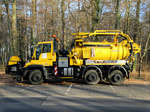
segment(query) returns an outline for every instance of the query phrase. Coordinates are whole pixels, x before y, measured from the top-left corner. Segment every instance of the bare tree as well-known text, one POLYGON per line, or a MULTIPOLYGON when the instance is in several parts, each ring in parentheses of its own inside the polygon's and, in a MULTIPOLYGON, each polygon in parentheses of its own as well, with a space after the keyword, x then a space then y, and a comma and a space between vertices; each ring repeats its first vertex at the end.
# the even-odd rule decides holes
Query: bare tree
POLYGON ((118 29, 119 29, 120 19, 120 10, 119 12, 120 5, 120 0, 116 0, 115 13, 115 27, 113 28, 118 29))
POLYGON ((130 13, 131 1, 130 0, 126 0, 125 3, 126 7, 125 18, 124 28, 124 32, 127 33, 129 32, 129 28, 130 18, 130 13))
POLYGON ((66 47, 65 46, 65 0, 61 0, 61 20, 62 24, 61 28, 62 32, 61 30, 62 34, 62 46, 63 44, 62 48, 66 47))
MULTIPOLYGON (((144 47, 146 48, 142 48, 144 49, 140 52, 139 56, 139 60, 138 73, 138 77, 141 77, 141 73, 143 65, 143 60, 147 53, 149 49, 150 49, 148 45, 149 44, 150 36, 150 32, 149 34, 146 41, 145 46, 144 47)), ((140 44, 142 47, 142 42, 143 42, 141 38, 141 43, 140 41, 141 44, 140 44)))
POLYGON ((139 25, 140 13, 140 8, 141 0, 137 0, 136 7, 136 14, 135 21, 134 30, 134 34, 133 38, 135 42, 138 42, 139 31, 140 29, 139 30, 140 26, 139 27, 140 23, 139 25))
POLYGON ((36 0, 32 0, 32 32, 31 43, 33 44, 34 39, 35 41, 36 35, 36 31, 35 26, 36 28, 35 24, 36 26, 36 0))
POLYGON ((16 54, 17 56, 18 52, 17 49, 18 51, 17 46, 17 34, 16 21, 16 0, 12 0, 12 34, 13 40, 12 38, 13 44, 13 46, 12 47, 15 55, 16 54))
POLYGON ((97 26, 98 27, 99 25, 101 24, 99 24, 101 19, 103 7, 104 5, 102 1, 103 0, 91 0, 92 8, 92 27, 91 31, 95 30, 97 26))

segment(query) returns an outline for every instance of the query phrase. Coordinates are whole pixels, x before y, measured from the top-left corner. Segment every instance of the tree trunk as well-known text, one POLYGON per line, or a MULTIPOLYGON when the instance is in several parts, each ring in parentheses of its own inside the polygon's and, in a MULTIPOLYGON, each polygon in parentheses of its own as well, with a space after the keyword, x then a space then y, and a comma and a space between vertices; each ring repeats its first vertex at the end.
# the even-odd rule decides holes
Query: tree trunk
POLYGON ((0 26, 2 24, 3 18, 2 8, 2 4, 0 4, 0 26))
POLYGON ((7 41, 10 43, 8 45, 9 47, 8 51, 9 50, 8 52, 10 53, 7 54, 9 58, 13 53, 14 52, 12 47, 13 45, 13 40, 11 26, 10 13, 9 5, 8 1, 4 0, 4 5, 6 10, 7 16, 7 25, 9 38, 7 41))
POLYGON ((91 31, 94 31, 97 27, 98 23, 100 23, 100 21, 102 13, 103 5, 101 0, 91 0, 92 10, 92 26, 91 31))
POLYGON ((139 29, 140 26, 139 26, 140 12, 140 8, 141 0, 137 0, 136 7, 136 15, 135 19, 134 32, 133 40, 136 42, 140 41, 139 40, 138 37, 139 39, 138 35, 139 37, 139 31, 140 27, 139 29))
POLYGON ((115 13, 115 29, 119 29, 120 19, 120 10, 119 12, 120 4, 120 0, 116 0, 115 13))
POLYGON ((142 64, 143 60, 140 52, 139 56, 140 58, 139 57, 139 62, 138 75, 139 79, 141 76, 142 65, 143 63, 142 64))
POLYGON ((65 9, 65 0, 61 0, 61 20, 62 24, 61 28, 62 32, 62 48, 65 48, 65 21, 64 17, 65 17, 64 13, 65 9))
MULTIPOLYGON (((143 38, 139 38, 139 33, 140 35, 139 31, 140 33, 140 26, 139 22, 140 16, 140 8, 141 0, 137 0, 136 5, 136 13, 135 17, 136 15, 135 20, 134 29, 133 38, 134 42, 141 44, 139 45, 142 46, 142 44, 143 38)), ((137 76, 141 77, 141 70, 142 64, 141 66, 142 63, 140 62, 144 59, 142 59, 142 54, 140 53, 137 57, 138 67, 138 71, 139 75, 137 76)))
POLYGON ((12 38, 13 42, 13 47, 12 45, 14 53, 16 55, 18 55, 17 49, 18 51, 17 46, 17 35, 16 22, 16 0, 13 0, 12 3, 12 34, 13 40, 12 38))
POLYGON ((32 34, 31 39, 31 43, 32 45, 36 37, 36 32, 35 28, 36 22, 36 0, 32 0, 32 34))
POLYGON ((131 1, 130 0, 126 0, 126 7, 125 18, 124 31, 126 33, 130 32, 129 31, 129 26, 130 20, 129 22, 130 14, 130 6, 131 8, 130 4, 131 6, 131 1))
POLYGON ((47 22, 47 12, 48 10, 47 1, 45 1, 45 5, 44 14, 44 35, 45 35, 44 37, 47 41, 48 37, 48 33, 47 22))

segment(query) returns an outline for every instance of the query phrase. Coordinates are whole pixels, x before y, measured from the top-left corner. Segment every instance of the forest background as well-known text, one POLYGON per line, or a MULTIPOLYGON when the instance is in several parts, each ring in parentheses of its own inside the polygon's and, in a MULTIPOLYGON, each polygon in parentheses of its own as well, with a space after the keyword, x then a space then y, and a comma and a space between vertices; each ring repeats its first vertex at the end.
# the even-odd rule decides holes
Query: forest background
POLYGON ((0 65, 1 67, 6 65, 8 60, 10 56, 15 55, 21 55, 26 61, 30 54, 30 49, 32 45, 38 43, 36 42, 50 40, 50 35, 56 34, 57 36, 65 46, 67 49, 73 38, 71 33, 80 32, 92 32, 95 30, 110 30, 114 29, 121 30, 125 33, 129 34, 132 39, 141 46, 141 51, 136 61, 136 65, 137 70, 149 70, 150 66, 150 0, 0 0, 0 65))

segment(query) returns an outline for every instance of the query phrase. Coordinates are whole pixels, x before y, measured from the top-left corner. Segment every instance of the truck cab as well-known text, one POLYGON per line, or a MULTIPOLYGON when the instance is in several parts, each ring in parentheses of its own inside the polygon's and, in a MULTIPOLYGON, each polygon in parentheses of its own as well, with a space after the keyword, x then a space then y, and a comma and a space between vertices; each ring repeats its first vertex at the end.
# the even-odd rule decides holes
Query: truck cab
POLYGON ((26 68, 27 67, 31 65, 38 65, 49 66, 53 66, 53 63, 57 62, 56 61, 56 53, 54 49, 53 41, 49 41, 45 42, 39 42, 35 48, 34 49, 33 55, 30 62, 26 63, 24 67, 26 68))

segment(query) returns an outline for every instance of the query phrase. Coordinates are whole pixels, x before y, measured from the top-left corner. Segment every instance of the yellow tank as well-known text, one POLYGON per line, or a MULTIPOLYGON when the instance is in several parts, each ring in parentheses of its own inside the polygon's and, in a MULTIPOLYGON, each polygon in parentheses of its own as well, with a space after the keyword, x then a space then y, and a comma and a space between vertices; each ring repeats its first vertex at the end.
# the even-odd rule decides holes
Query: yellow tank
POLYGON ((130 54, 130 50, 129 47, 126 46, 121 44, 122 43, 116 43, 118 44, 108 42, 106 41, 102 42, 84 42, 82 47, 78 47, 80 46, 74 48, 74 52, 75 52, 78 58, 83 59, 99 60, 124 60, 128 58, 130 54))
POLYGON ((118 31, 114 33, 110 32, 107 32, 103 33, 102 31, 100 32, 95 31, 94 33, 88 33, 90 34, 84 33, 79 33, 77 39, 75 41, 75 46, 72 50, 72 55, 78 59, 79 60, 83 60, 87 59, 92 60, 126 60, 131 56, 133 56, 139 52, 140 50, 139 46, 131 40, 129 36, 128 35, 118 31), (111 42, 107 42, 109 41, 104 40, 101 42, 90 42, 92 41, 85 42, 84 39, 85 38, 89 36, 93 36, 100 35, 104 36, 108 35, 112 35, 114 36, 113 39, 115 39, 111 42), (124 38, 123 40, 119 41, 118 37, 121 35, 123 39, 124 38))

